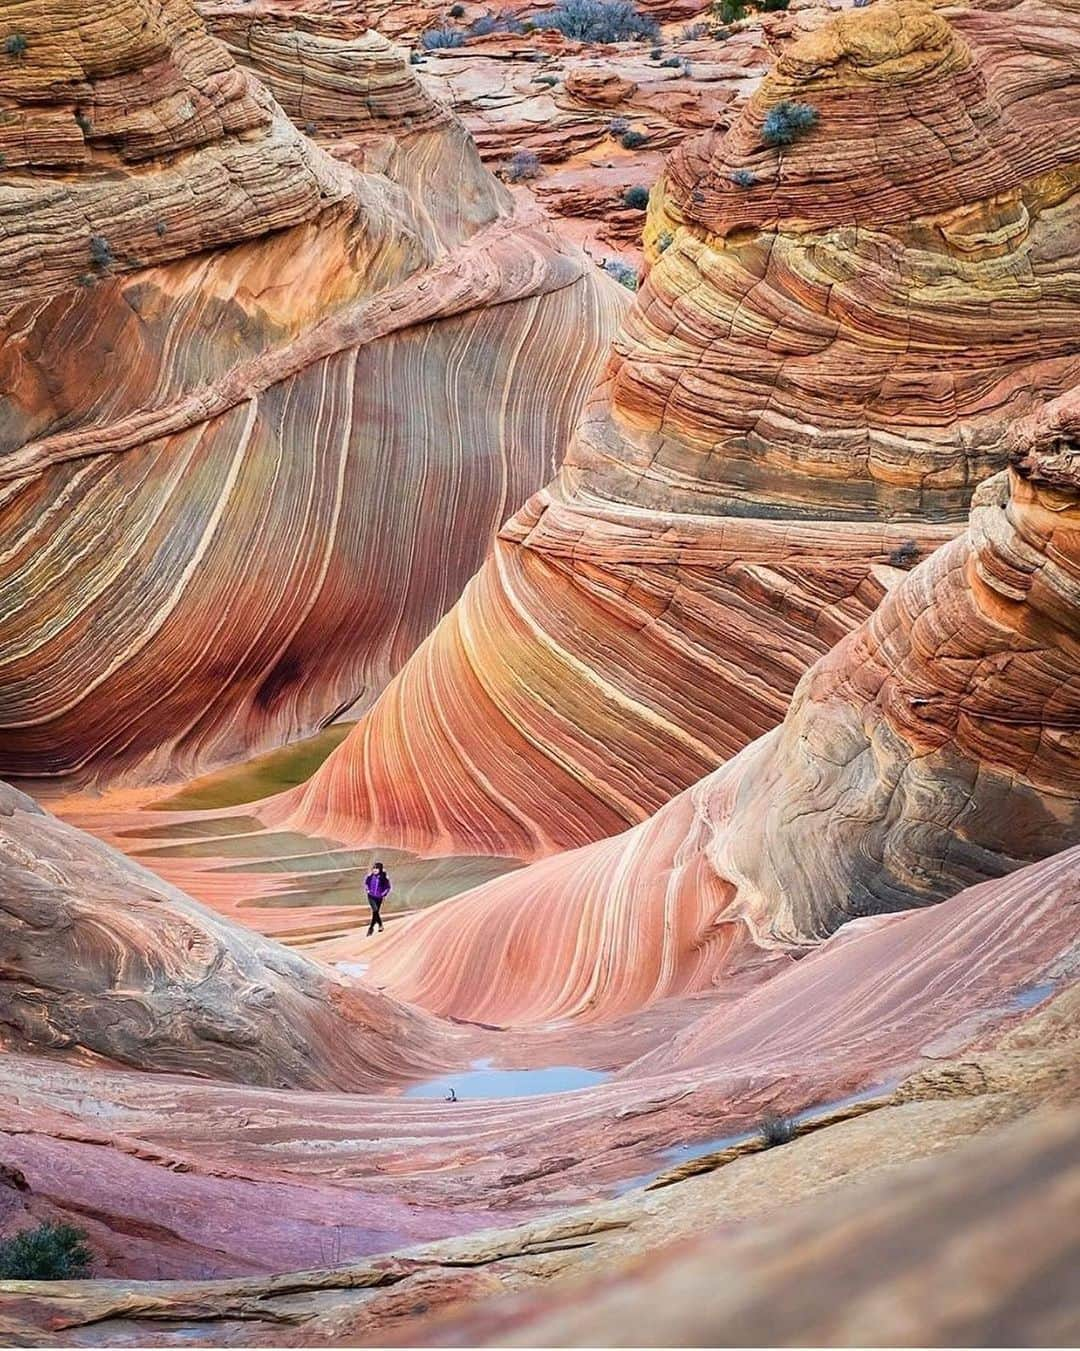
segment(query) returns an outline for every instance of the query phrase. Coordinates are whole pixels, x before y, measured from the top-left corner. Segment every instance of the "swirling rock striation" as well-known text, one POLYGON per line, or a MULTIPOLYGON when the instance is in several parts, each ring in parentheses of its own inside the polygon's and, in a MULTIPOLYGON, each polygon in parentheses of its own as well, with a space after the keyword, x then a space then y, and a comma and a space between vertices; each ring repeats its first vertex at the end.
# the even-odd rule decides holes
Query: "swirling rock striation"
POLYGON ((1035 62, 1031 98, 1021 99, 1013 69, 1010 106, 1025 105, 1023 126, 992 95, 971 50, 942 17, 912 0, 846 14, 791 46, 730 131, 682 146, 654 194, 645 238, 653 264, 573 437, 560 476, 501 530, 492 555, 456 605, 367 716, 304 789, 267 808, 267 818, 327 836, 438 853, 499 853, 528 858, 579 845, 633 824, 779 722, 801 672, 867 616, 902 572, 958 531, 975 485, 1002 467, 1014 418, 1080 377, 1076 298, 1080 269, 1079 120, 1061 118, 1055 137, 1031 138, 1028 119, 1047 87, 1047 69, 1035 62), (783 100, 812 103, 819 123, 787 147, 761 144, 766 112, 783 100))
POLYGON ((174 779, 316 730, 340 711, 369 701, 458 595, 499 523, 549 476, 625 300, 542 221, 508 213, 504 193, 471 155, 461 129, 420 92, 402 59, 373 36, 352 44, 313 36, 344 73, 345 95, 370 81, 373 119, 394 99, 432 112, 425 135, 396 145, 386 170, 362 172, 317 148, 207 31, 185 1, 110 0, 84 28, 67 0, 9 7, 4 22, 24 29, 25 55, 0 62, 0 81, 28 151, 0 183, 0 557, 0 768, 9 775, 137 780, 174 779), (431 162, 442 153, 444 174, 461 170, 460 204, 450 211, 431 162), (63 155, 49 129, 64 127, 63 155))
POLYGON ((376 950, 371 968, 377 980, 434 1011, 491 1022, 540 1023, 559 1016, 603 1020, 673 995, 709 989, 760 949, 798 952, 852 920, 931 904, 984 878, 995 877, 1080 840, 1080 402, 1072 394, 1048 407, 1025 433, 1011 469, 978 489, 968 533, 940 549, 905 578, 864 623, 804 675, 782 724, 629 833, 538 863, 416 917, 376 950))
POLYGON ((510 198, 501 183, 483 169, 473 137, 451 109, 431 96, 417 78, 403 51, 369 27, 358 6, 290 0, 260 0, 256 5, 229 0, 205 0, 198 11, 239 64, 255 72, 295 124, 335 155, 364 170, 386 176, 401 187, 417 228, 434 245, 453 246, 510 210, 510 198))
POLYGON ((370 1088, 445 1061, 449 1046, 447 1032, 426 1016, 376 992, 344 984, 315 963, 215 915, 114 850, 49 815, 22 793, 0 784, 0 947, 4 953, 0 985, 0 1046, 3 1050, 153 1071, 172 1071, 232 1082, 294 1088, 370 1088))

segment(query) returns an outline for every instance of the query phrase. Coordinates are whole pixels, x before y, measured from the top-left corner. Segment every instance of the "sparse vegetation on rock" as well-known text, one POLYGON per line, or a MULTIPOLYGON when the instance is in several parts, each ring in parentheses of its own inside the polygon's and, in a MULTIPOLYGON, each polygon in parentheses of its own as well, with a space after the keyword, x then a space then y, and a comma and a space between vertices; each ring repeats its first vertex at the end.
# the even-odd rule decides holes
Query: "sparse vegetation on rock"
POLYGON ((639 210, 645 210, 648 206, 650 193, 648 188, 641 185, 628 187, 623 194, 623 203, 628 207, 639 210))
POLYGON ((623 134, 619 140, 623 148, 633 150, 641 147, 647 144, 649 138, 646 134, 634 129, 631 129, 623 134))
POLYGON ((637 270, 620 259, 609 259, 603 265, 603 270, 611 277, 629 290, 634 291, 638 290, 639 280, 637 270))
POLYGON ((557 30, 567 37, 581 41, 603 43, 655 39, 660 31, 656 20, 638 10, 631 0, 564 0, 558 7, 533 15, 534 21, 538 27, 557 30))
POLYGON ((91 259, 95 266, 101 269, 106 269, 113 265, 115 258, 107 238, 99 233, 91 236, 89 243, 89 252, 91 259))
POLYGON ((792 1118, 773 1114, 764 1116, 759 1127, 759 1133, 764 1144, 768 1147, 774 1147, 788 1143, 796 1136, 796 1123, 792 1118))
POLYGON ((84 1231, 64 1223, 43 1223, 35 1228, 23 1230, 0 1242, 0 1280, 57 1280, 76 1279, 86 1274, 93 1260, 93 1255, 85 1241, 87 1236, 84 1231))
POLYGON ((461 30, 448 25, 427 30, 422 34, 420 39, 422 47, 427 51, 459 47, 465 43, 465 34, 461 30))
POLYGON ((539 175, 541 165, 538 157, 533 151, 522 150, 515 153, 507 164, 503 174, 509 182, 516 183, 533 179, 539 175))
POLYGON ((747 168, 737 168, 730 173, 730 181, 740 188, 747 188, 751 186, 757 181, 756 176, 753 171, 747 168))
POLYGON ((21 59, 25 54, 28 48, 27 38, 21 32, 11 34, 5 39, 4 48, 6 54, 15 59, 21 59))
POLYGON ((772 107, 766 116, 762 128, 762 139, 767 146, 786 146, 813 128, 818 123, 818 113, 810 104, 783 100, 772 107))

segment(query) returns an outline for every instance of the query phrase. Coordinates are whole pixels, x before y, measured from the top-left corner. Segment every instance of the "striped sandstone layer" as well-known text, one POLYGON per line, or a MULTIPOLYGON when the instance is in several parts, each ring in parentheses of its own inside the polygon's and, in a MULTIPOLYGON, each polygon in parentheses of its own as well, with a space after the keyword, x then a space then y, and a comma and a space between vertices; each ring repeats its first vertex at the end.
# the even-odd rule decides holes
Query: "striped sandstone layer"
MULTIPOLYGON (((13 3, 3 17, 26 47, 0 62, 0 90, 10 105, 0 136, 12 137, 0 192, 0 694, 0 773, 132 783, 176 779, 315 731, 342 710, 368 702, 456 598, 500 522, 549 476, 626 300, 541 220, 510 213, 502 190, 464 147, 462 129, 440 112, 423 143, 403 143, 385 173, 336 161, 296 129, 269 95, 209 34, 186 1, 110 0, 83 24, 80 5, 13 3), (440 143, 460 172, 460 208, 439 212, 428 168, 440 143)), ((375 38, 337 53, 350 72, 366 50, 385 76, 388 49, 375 38)), ((402 58, 392 88, 427 107, 402 58)))
POLYGON ((344 984, 322 967, 207 910, 116 851, 46 813, 22 793, 0 783, 0 946, 5 954, 0 979, 0 1048, 53 1060, 190 1074, 218 1081, 291 1088, 370 1089, 444 1063, 452 1053, 448 1031, 422 1014, 370 989, 344 984))
POLYGON ((866 622, 805 674, 783 723, 638 827, 618 837, 534 864, 407 921, 388 942, 376 939, 370 972, 379 983, 435 1012, 502 1024, 537 1024, 565 1016, 604 1021, 666 998, 719 984, 757 948, 795 950, 816 943, 849 920, 931 904, 983 878, 998 876, 1080 840, 1080 445, 1080 400, 1073 394, 1049 406, 1027 430, 1011 470, 978 489, 968 531, 911 572, 866 622))
POLYGON ((638 822, 780 721, 800 674, 865 619, 904 571, 960 530, 974 487, 1004 466, 1009 429, 1019 415, 1080 379, 1076 299, 1080 268, 1080 119, 1062 108, 1060 82, 1080 70, 1031 62, 1031 83, 1010 66, 1000 101, 968 45, 940 15, 911 0, 849 12, 790 46, 730 131, 683 145, 654 191, 645 241, 653 264, 573 437, 560 475, 499 532, 492 555, 458 603, 310 784, 267 808, 266 819, 327 837, 433 853, 488 853, 534 858, 606 836, 638 822), (762 144, 766 112, 784 99, 813 104, 818 125, 786 148, 762 144), (1053 137, 1030 134, 1040 99, 1056 117, 1053 137))
MULTIPOLYGON (((870 1154, 891 1166, 1010 1117, 1012 1094, 1061 1088, 1076 1064, 1077 849, 919 911, 861 922, 717 1013, 710 1012, 676 1041, 680 1063, 668 1066, 661 1052, 639 1059, 601 1085, 574 1093, 448 1103, 372 1093, 291 1092, 159 1074, 135 1074, 17 1054, 0 1057, 0 1133, 6 1162, 56 1206, 93 1219, 95 1246, 118 1276, 154 1275, 155 1252, 180 1276, 299 1270, 336 1261, 318 1242, 334 1216, 344 1257, 382 1251, 365 1274, 340 1270, 262 1287, 260 1303, 318 1288, 378 1309, 381 1289, 432 1267, 466 1299, 572 1271, 599 1275, 621 1257, 690 1235, 852 1179, 867 1156, 857 1141, 880 1141, 870 1154), (413 1211, 413 1232, 441 1216, 443 1234, 488 1231, 434 1252, 399 1252, 402 1202, 413 1211), (795 1145, 761 1154, 753 1130, 765 1111, 803 1112, 795 1145), (785 1161, 805 1160, 837 1130, 836 1153, 790 1175, 785 1161), (462 1271, 491 1267, 482 1292, 458 1283, 462 1271), (236 1223, 240 1205, 260 1223, 236 1223), (688 1162, 671 1163, 673 1145, 688 1162)), ((177 1286, 131 1288, 82 1284, 36 1291, 0 1289, 0 1319, 48 1306, 58 1334, 91 1318, 138 1317, 141 1308, 186 1323, 189 1291, 177 1286)), ((214 1322, 189 1335, 220 1345, 239 1290, 204 1288, 197 1316, 214 1322)), ((304 1344, 312 1344, 318 1311, 300 1302, 304 1344)), ((504 1032, 499 1058, 513 1062, 525 1043, 504 1032)), ((617 1064, 633 1055, 635 1025, 627 1025, 617 1064)), ((396 1310, 398 1318, 419 1313, 415 1297, 396 1310)))

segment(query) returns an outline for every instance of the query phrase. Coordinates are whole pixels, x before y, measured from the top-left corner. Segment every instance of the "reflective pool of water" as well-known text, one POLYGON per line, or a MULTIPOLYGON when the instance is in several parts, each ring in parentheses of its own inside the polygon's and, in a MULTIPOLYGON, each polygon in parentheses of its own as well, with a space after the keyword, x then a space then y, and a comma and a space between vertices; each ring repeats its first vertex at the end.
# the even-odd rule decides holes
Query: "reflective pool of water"
POLYGON ((610 1072, 567 1066, 556 1066, 537 1069, 518 1070, 493 1068, 489 1060, 478 1060, 469 1069, 413 1085, 405 1091, 404 1097, 426 1099, 447 1098, 453 1089, 458 1101, 500 1099, 569 1092, 598 1085, 610 1078, 610 1072))

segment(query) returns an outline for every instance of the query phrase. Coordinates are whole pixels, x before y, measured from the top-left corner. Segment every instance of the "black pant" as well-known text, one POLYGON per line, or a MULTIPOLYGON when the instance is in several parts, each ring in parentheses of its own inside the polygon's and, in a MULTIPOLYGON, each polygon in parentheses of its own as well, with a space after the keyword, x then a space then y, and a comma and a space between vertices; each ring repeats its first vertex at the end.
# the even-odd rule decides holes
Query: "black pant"
POLYGON ((380 914, 382 898, 368 897, 372 914, 371 923, 367 932, 368 936, 372 935, 377 924, 380 931, 384 928, 380 914))

